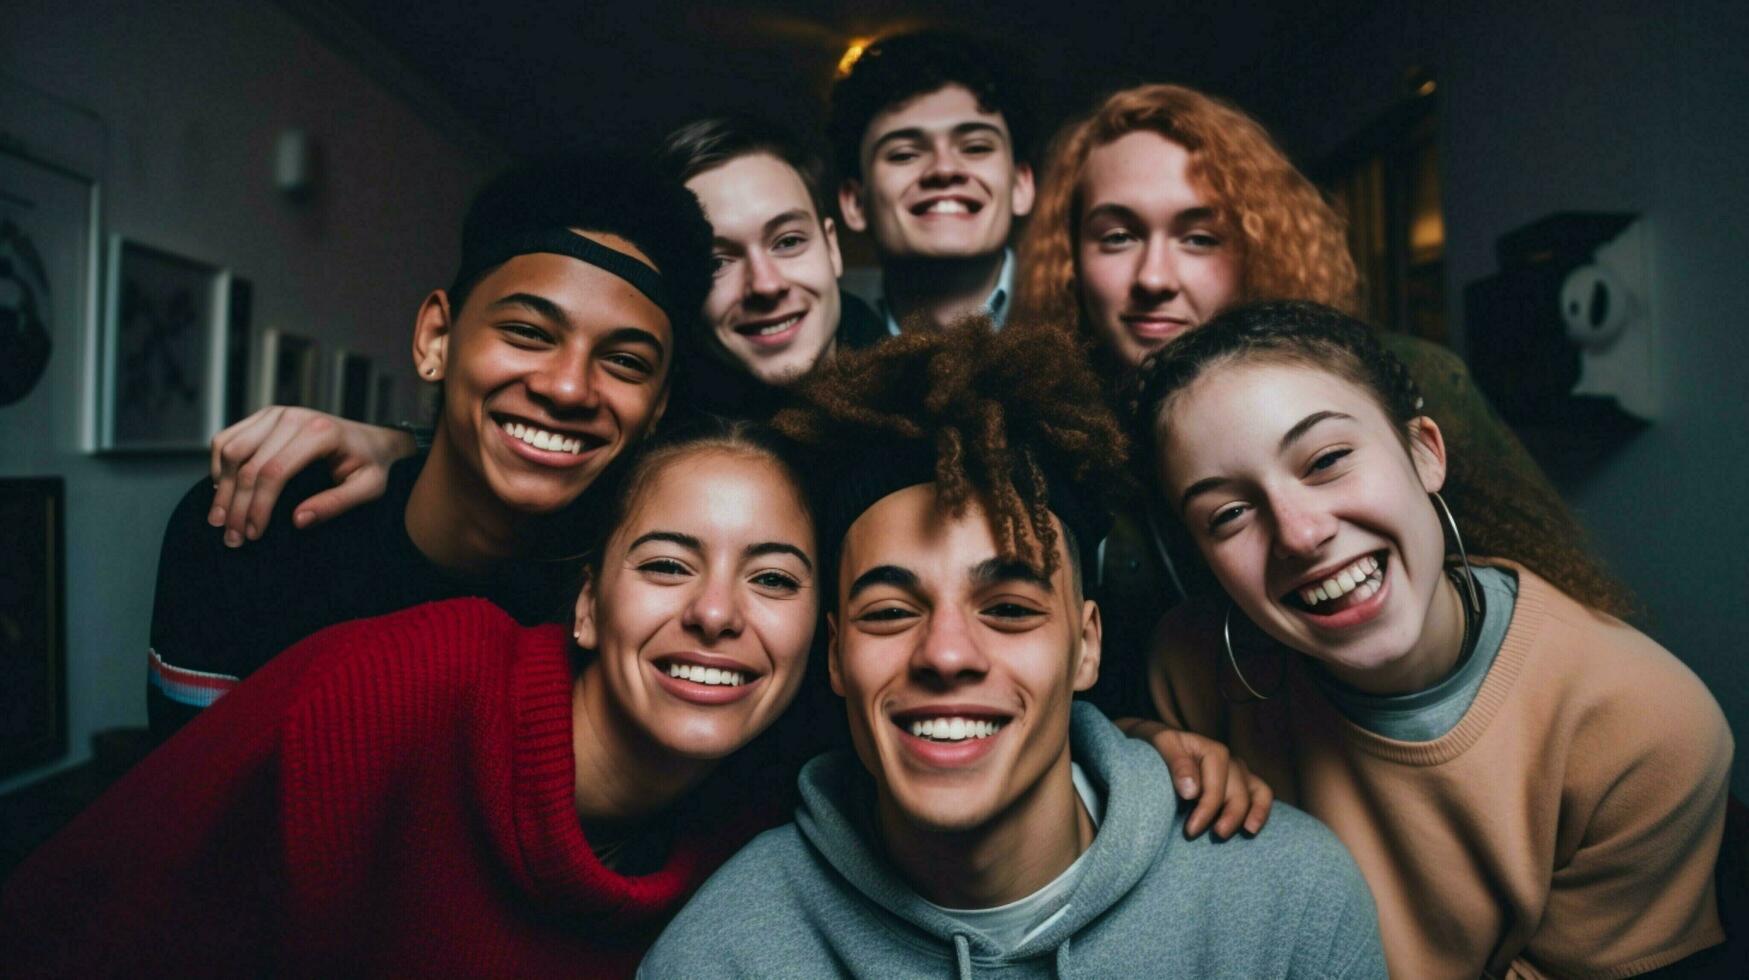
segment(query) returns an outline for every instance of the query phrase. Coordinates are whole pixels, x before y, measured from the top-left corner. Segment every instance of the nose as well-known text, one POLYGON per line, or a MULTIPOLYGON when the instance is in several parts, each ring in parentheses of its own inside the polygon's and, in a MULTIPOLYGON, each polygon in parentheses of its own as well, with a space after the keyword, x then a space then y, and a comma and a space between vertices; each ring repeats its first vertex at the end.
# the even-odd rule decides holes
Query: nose
POLYGON ((558 413, 587 413, 599 408, 598 394, 592 373, 592 353, 586 344, 572 343, 557 347, 547 353, 539 369, 528 375, 526 386, 531 395, 558 413))
POLYGON ((1145 298, 1169 298, 1180 290, 1181 285, 1177 270, 1177 258, 1169 244, 1151 237, 1141 250, 1132 287, 1134 292, 1145 298))
POLYGON ((749 295, 767 302, 778 300, 788 291, 788 282, 782 275, 775 258, 762 252, 754 251, 746 263, 746 287, 749 295))
POLYGON ((933 187, 948 186, 963 182, 968 178, 962 161, 957 154, 944 147, 937 147, 930 152, 927 165, 920 179, 922 185, 933 187))
POLYGON ((928 618, 928 624, 912 654, 911 669, 914 677, 933 686, 944 687, 959 683, 974 682, 988 672, 988 662, 965 618, 957 609, 933 610, 928 618))
POLYGON ((1317 506, 1314 501, 1283 496, 1269 500, 1274 530, 1272 549, 1277 558, 1307 559, 1315 558, 1336 534, 1338 522, 1326 507, 1317 506))
POLYGON ((739 596, 732 576, 713 574, 707 571, 697 579, 694 591, 682 612, 682 626, 699 636, 708 643, 729 637, 738 636, 744 628, 744 619, 739 596))

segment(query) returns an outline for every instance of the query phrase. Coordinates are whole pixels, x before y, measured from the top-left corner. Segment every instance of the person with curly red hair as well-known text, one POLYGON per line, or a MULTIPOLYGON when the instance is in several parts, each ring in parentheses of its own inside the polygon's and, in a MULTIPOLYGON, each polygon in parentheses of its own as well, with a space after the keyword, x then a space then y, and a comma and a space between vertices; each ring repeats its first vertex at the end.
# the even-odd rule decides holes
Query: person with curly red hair
MULTIPOLYGON (((1015 316, 1069 328, 1081 338, 1109 383, 1116 385, 1151 353, 1239 302, 1284 299, 1313 301, 1351 314, 1358 310, 1359 276, 1346 244, 1343 220, 1253 117, 1221 100, 1178 84, 1147 84, 1116 92, 1058 134, 1051 148, 1031 221, 1021 245, 1015 316)), ((1193 549, 1172 523, 1139 508, 1120 521, 1108 543, 1096 578, 1105 609, 1129 615, 1108 616, 1108 651, 1139 650, 1158 616, 1184 597, 1212 586, 1193 549)), ((1550 495, 1555 492, 1529 455, 1471 382, 1463 362, 1448 348, 1405 334, 1380 330, 1378 340, 1407 366, 1451 440, 1466 456, 1495 459, 1550 495)), ((1112 710, 1132 711, 1142 679, 1121 668, 1128 657, 1111 657, 1098 699, 1112 710)), ((1579 541, 1584 534, 1574 522, 1567 530, 1579 541)))

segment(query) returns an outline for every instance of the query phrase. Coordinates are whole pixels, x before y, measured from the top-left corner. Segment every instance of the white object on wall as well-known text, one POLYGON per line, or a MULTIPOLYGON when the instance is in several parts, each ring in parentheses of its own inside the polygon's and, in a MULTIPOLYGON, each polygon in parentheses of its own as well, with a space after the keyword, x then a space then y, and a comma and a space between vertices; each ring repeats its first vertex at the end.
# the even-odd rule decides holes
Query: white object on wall
POLYGON ((1573 393, 1613 397, 1624 411, 1647 420, 1657 417, 1658 385, 1655 326, 1650 299, 1648 239, 1644 218, 1634 221, 1615 238, 1595 250, 1593 262, 1573 270, 1564 281, 1559 300, 1568 335, 1580 349, 1581 374, 1573 393))

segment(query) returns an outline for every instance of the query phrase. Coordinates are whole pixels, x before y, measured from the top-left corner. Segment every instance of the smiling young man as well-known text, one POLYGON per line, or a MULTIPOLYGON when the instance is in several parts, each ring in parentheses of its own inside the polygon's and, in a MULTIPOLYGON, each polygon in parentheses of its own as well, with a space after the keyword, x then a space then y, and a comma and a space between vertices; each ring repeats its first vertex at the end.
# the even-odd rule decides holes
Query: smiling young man
MULTIPOLYGON (((412 348, 416 371, 441 387, 441 404, 431 452, 401 461, 389 472, 385 496, 315 530, 295 532, 289 513, 279 513, 254 547, 226 548, 225 532, 208 524, 212 485, 202 481, 183 498, 165 531, 151 634, 148 703, 153 732, 167 736, 282 649, 328 625, 445 598, 476 595, 491 599, 527 626, 564 615, 576 580, 576 555, 588 546, 591 509, 578 503, 606 469, 646 434, 663 412, 676 359, 708 285, 709 229, 690 193, 635 164, 606 159, 562 158, 523 167, 492 182, 475 200, 464 223, 461 265, 449 289, 433 290, 417 312, 412 348)), ((327 476, 318 471, 287 489, 279 510, 290 511, 327 476)))
POLYGON ((860 299, 839 290, 842 262, 835 221, 829 216, 822 190, 824 166, 794 135, 769 122, 742 114, 699 119, 674 130, 659 151, 660 165, 696 195, 713 229, 712 284, 702 312, 709 357, 694 358, 682 392, 690 406, 739 417, 770 416, 783 387, 810 371, 838 349, 864 348, 886 335, 878 318, 860 299))
POLYGON ((1098 384, 1064 335, 1028 336, 1025 328, 995 334, 977 320, 835 361, 800 388, 808 406, 778 415, 778 428, 822 447, 855 446, 825 504, 821 546, 837 592, 830 616, 830 683, 846 701, 854 752, 823 755, 803 769, 797 822, 758 838, 712 878, 669 928, 640 968, 643 976, 1100 976, 1383 977, 1384 969, 1373 902, 1351 859, 1328 831, 1298 811, 1277 812, 1258 835, 1225 841, 1186 840, 1168 773, 1157 754, 1072 697, 1098 677, 1100 610, 1083 595, 1080 571, 1109 522, 1097 489, 1122 480, 1123 440, 1098 397, 1098 384))
POLYGON ((1005 56, 972 37, 946 32, 921 32, 890 37, 869 46, 831 92, 828 130, 841 183, 837 200, 846 226, 870 236, 882 268, 883 297, 879 305, 892 335, 909 326, 940 327, 980 311, 1000 325, 1010 310, 1015 262, 1007 244, 1015 217, 1030 213, 1034 195, 1033 173, 1027 161, 1032 123, 1028 92, 1005 56))

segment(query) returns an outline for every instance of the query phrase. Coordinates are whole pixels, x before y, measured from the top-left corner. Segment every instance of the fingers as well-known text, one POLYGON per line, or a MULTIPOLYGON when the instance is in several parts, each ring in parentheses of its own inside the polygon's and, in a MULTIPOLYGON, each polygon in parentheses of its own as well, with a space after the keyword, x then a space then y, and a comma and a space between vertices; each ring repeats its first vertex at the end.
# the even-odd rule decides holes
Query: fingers
POLYGON ((316 525, 382 496, 386 489, 386 470, 379 467, 364 467, 350 474, 334 487, 307 498, 293 514, 294 526, 301 529, 316 525))
POLYGON ((328 456, 336 450, 338 428, 327 416, 315 415, 276 446, 271 440, 256 457, 262 463, 255 476, 253 497, 249 501, 245 523, 245 534, 249 540, 256 540, 269 524, 278 498, 291 478, 319 460, 328 456))
POLYGON ((255 540, 260 537, 272 508, 285 483, 298 470, 287 467, 287 461, 279 457, 285 448, 305 430, 332 430, 332 422, 326 416, 306 409, 290 408, 284 410, 274 426, 251 455, 237 468, 235 489, 225 522, 225 544, 230 547, 238 547, 246 540, 255 540), (258 508, 257 496, 265 494, 265 506, 258 508))
POLYGON ((209 471, 215 487, 214 503, 208 514, 208 523, 216 528, 224 526, 235 488, 237 470, 259 447, 276 425, 284 410, 281 406, 273 406, 254 413, 217 434, 212 441, 209 471))
POLYGON ((1247 770, 1245 774, 1249 800, 1249 810, 1243 822, 1245 832, 1249 835, 1254 835, 1260 832, 1267 822, 1274 799, 1273 792, 1264 780, 1247 770))
MULTIPOLYGON (((1216 742, 1197 742, 1203 791, 1197 798, 1197 804, 1185 821, 1185 836, 1192 839, 1202 834, 1218 818, 1225 819, 1228 794, 1226 790, 1229 778, 1230 759, 1225 747, 1216 742)), ((1217 823, 1217 836, 1223 838, 1232 832, 1219 833, 1217 823)))

